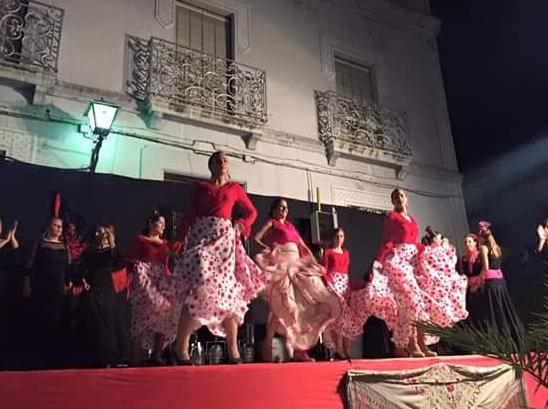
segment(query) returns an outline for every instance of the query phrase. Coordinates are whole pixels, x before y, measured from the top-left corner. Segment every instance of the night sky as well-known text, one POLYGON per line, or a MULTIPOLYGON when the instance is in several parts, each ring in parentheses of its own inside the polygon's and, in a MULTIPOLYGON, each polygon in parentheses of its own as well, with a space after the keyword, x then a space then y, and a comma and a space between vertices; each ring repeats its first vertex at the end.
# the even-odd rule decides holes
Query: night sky
POLYGON ((548 84, 548 0, 431 0, 432 14, 442 20, 442 30, 438 42, 454 140, 460 169, 464 174, 463 190, 470 230, 476 232, 478 220, 487 220, 493 223, 491 228, 503 250, 503 270, 513 300, 522 318, 526 320, 535 319, 532 311, 542 311, 543 281, 543 268, 540 258, 532 251, 537 245, 536 227, 548 212, 548 84))
POLYGON ((510 152, 529 143, 535 143, 538 138, 548 137, 548 0, 431 0, 432 14, 442 20, 443 24, 438 43, 455 143, 461 171, 466 173, 479 167, 487 160, 510 152))

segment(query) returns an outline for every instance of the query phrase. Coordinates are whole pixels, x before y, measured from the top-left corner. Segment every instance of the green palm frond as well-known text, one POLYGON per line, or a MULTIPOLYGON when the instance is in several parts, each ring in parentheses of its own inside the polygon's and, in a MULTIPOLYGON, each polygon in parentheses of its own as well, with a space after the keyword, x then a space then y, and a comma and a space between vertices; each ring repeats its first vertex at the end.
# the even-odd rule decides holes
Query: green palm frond
POLYGON ((535 314, 537 321, 529 326, 529 335, 531 339, 538 343, 538 347, 544 350, 548 350, 548 281, 545 285, 545 296, 543 302, 543 312, 535 314))
MULTIPOLYGON (((423 322, 416 323, 417 327, 430 334, 439 336, 448 342, 467 351, 472 353, 496 358, 513 366, 516 370, 530 374, 541 386, 548 388, 548 290, 544 298, 544 311, 536 314, 537 318, 536 322, 529 326, 526 338, 516 342, 510 334, 504 334, 486 323, 476 326, 471 326, 465 323, 459 324, 451 328, 443 328, 431 323, 423 322)), ((548 408, 548 400, 545 407, 548 408)))

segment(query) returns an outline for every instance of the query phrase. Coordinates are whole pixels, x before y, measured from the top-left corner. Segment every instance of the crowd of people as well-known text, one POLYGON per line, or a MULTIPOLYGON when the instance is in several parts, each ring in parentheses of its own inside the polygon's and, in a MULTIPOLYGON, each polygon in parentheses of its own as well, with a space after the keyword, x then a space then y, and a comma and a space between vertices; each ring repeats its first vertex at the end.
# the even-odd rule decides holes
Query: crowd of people
MULTIPOLYGON (((393 190, 391 197, 394 208, 385 218, 381 245, 366 281, 356 283, 349 280, 350 252, 345 246, 345 230, 341 227, 334 229, 331 243, 318 261, 289 218, 289 203, 281 197, 273 201, 268 219, 251 238, 262 249, 253 259, 247 254, 240 238, 250 236, 258 212, 240 184, 231 181, 227 155, 216 151, 208 161, 212 179, 194 183, 190 204, 177 238, 171 241, 164 239, 166 220, 158 211, 153 212, 128 252, 123 255, 117 247, 115 227, 110 224, 96 226, 91 242, 84 243, 72 225, 65 226, 61 218, 54 217, 33 250, 25 266, 22 295, 29 300, 30 338, 34 341, 28 353, 33 367, 57 367, 64 364, 60 328, 71 299, 77 298, 80 304, 78 348, 80 365, 104 367, 120 365, 191 365, 190 339, 199 328, 206 327, 212 335, 226 339, 229 364, 242 363, 237 333, 252 300, 262 296, 270 306, 261 356, 264 361, 272 361, 272 343, 276 333, 283 336, 296 361, 313 362, 308 352, 321 338, 337 359, 351 358, 351 342, 362 333, 366 321, 373 316, 383 320, 391 334, 397 357, 425 357, 437 355, 432 346, 438 339, 416 328, 416 321, 424 321, 448 328, 462 321, 471 325, 489 325, 519 342, 527 335, 510 299, 501 268, 502 252, 488 222, 481 222, 478 233, 469 233, 464 239, 465 253, 458 259, 455 247, 439 232, 429 227, 419 243, 419 224, 409 211, 409 199, 402 189, 393 190), (236 205, 244 215, 236 220, 230 219, 236 205)), ((0 253, 6 248, 19 249, 16 221, 0 241, 0 253)), ((538 252, 548 258, 548 223, 538 227, 538 252)))

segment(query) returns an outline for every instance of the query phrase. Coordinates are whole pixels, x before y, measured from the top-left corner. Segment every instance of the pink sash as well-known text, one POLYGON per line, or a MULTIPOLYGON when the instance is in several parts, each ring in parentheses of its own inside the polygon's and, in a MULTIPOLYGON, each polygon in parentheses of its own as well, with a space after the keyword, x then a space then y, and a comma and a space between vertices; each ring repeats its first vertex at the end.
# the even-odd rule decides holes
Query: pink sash
POLYGON ((485 280, 492 279, 501 279, 503 278, 503 274, 501 270, 502 269, 489 269, 485 274, 484 278, 485 280))

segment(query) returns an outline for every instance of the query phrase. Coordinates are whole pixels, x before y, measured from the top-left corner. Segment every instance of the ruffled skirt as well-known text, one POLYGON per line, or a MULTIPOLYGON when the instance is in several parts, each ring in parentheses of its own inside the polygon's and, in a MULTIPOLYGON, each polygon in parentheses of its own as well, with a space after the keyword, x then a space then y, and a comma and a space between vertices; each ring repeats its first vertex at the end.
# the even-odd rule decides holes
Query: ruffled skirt
POLYGON ((267 284, 265 295, 272 312, 277 319, 286 337, 286 342, 296 350, 307 350, 311 348, 317 343, 320 333, 341 314, 341 305, 339 301, 339 297, 327 288, 322 278, 325 270, 311 257, 300 257, 296 244, 292 243, 278 245, 272 250, 266 250, 256 256, 256 260, 267 278, 267 284))
POLYGON ((428 247, 421 253, 417 278, 420 287, 425 292, 426 306, 431 322, 442 327, 452 327, 455 323, 468 318, 468 313, 466 306, 467 277, 457 272, 455 268, 457 260, 456 249, 452 246, 445 245, 436 247, 428 247))
POLYGON ((177 296, 181 305, 187 308, 192 319, 202 326, 207 326, 210 332, 216 336, 225 337, 226 335, 223 323, 226 319, 232 317, 236 318, 238 325, 242 324, 249 304, 264 287, 260 269, 246 253, 239 237, 234 230, 230 220, 214 217, 200 217, 194 222, 187 236, 187 244, 184 252, 173 257, 173 278, 176 283, 177 296))

